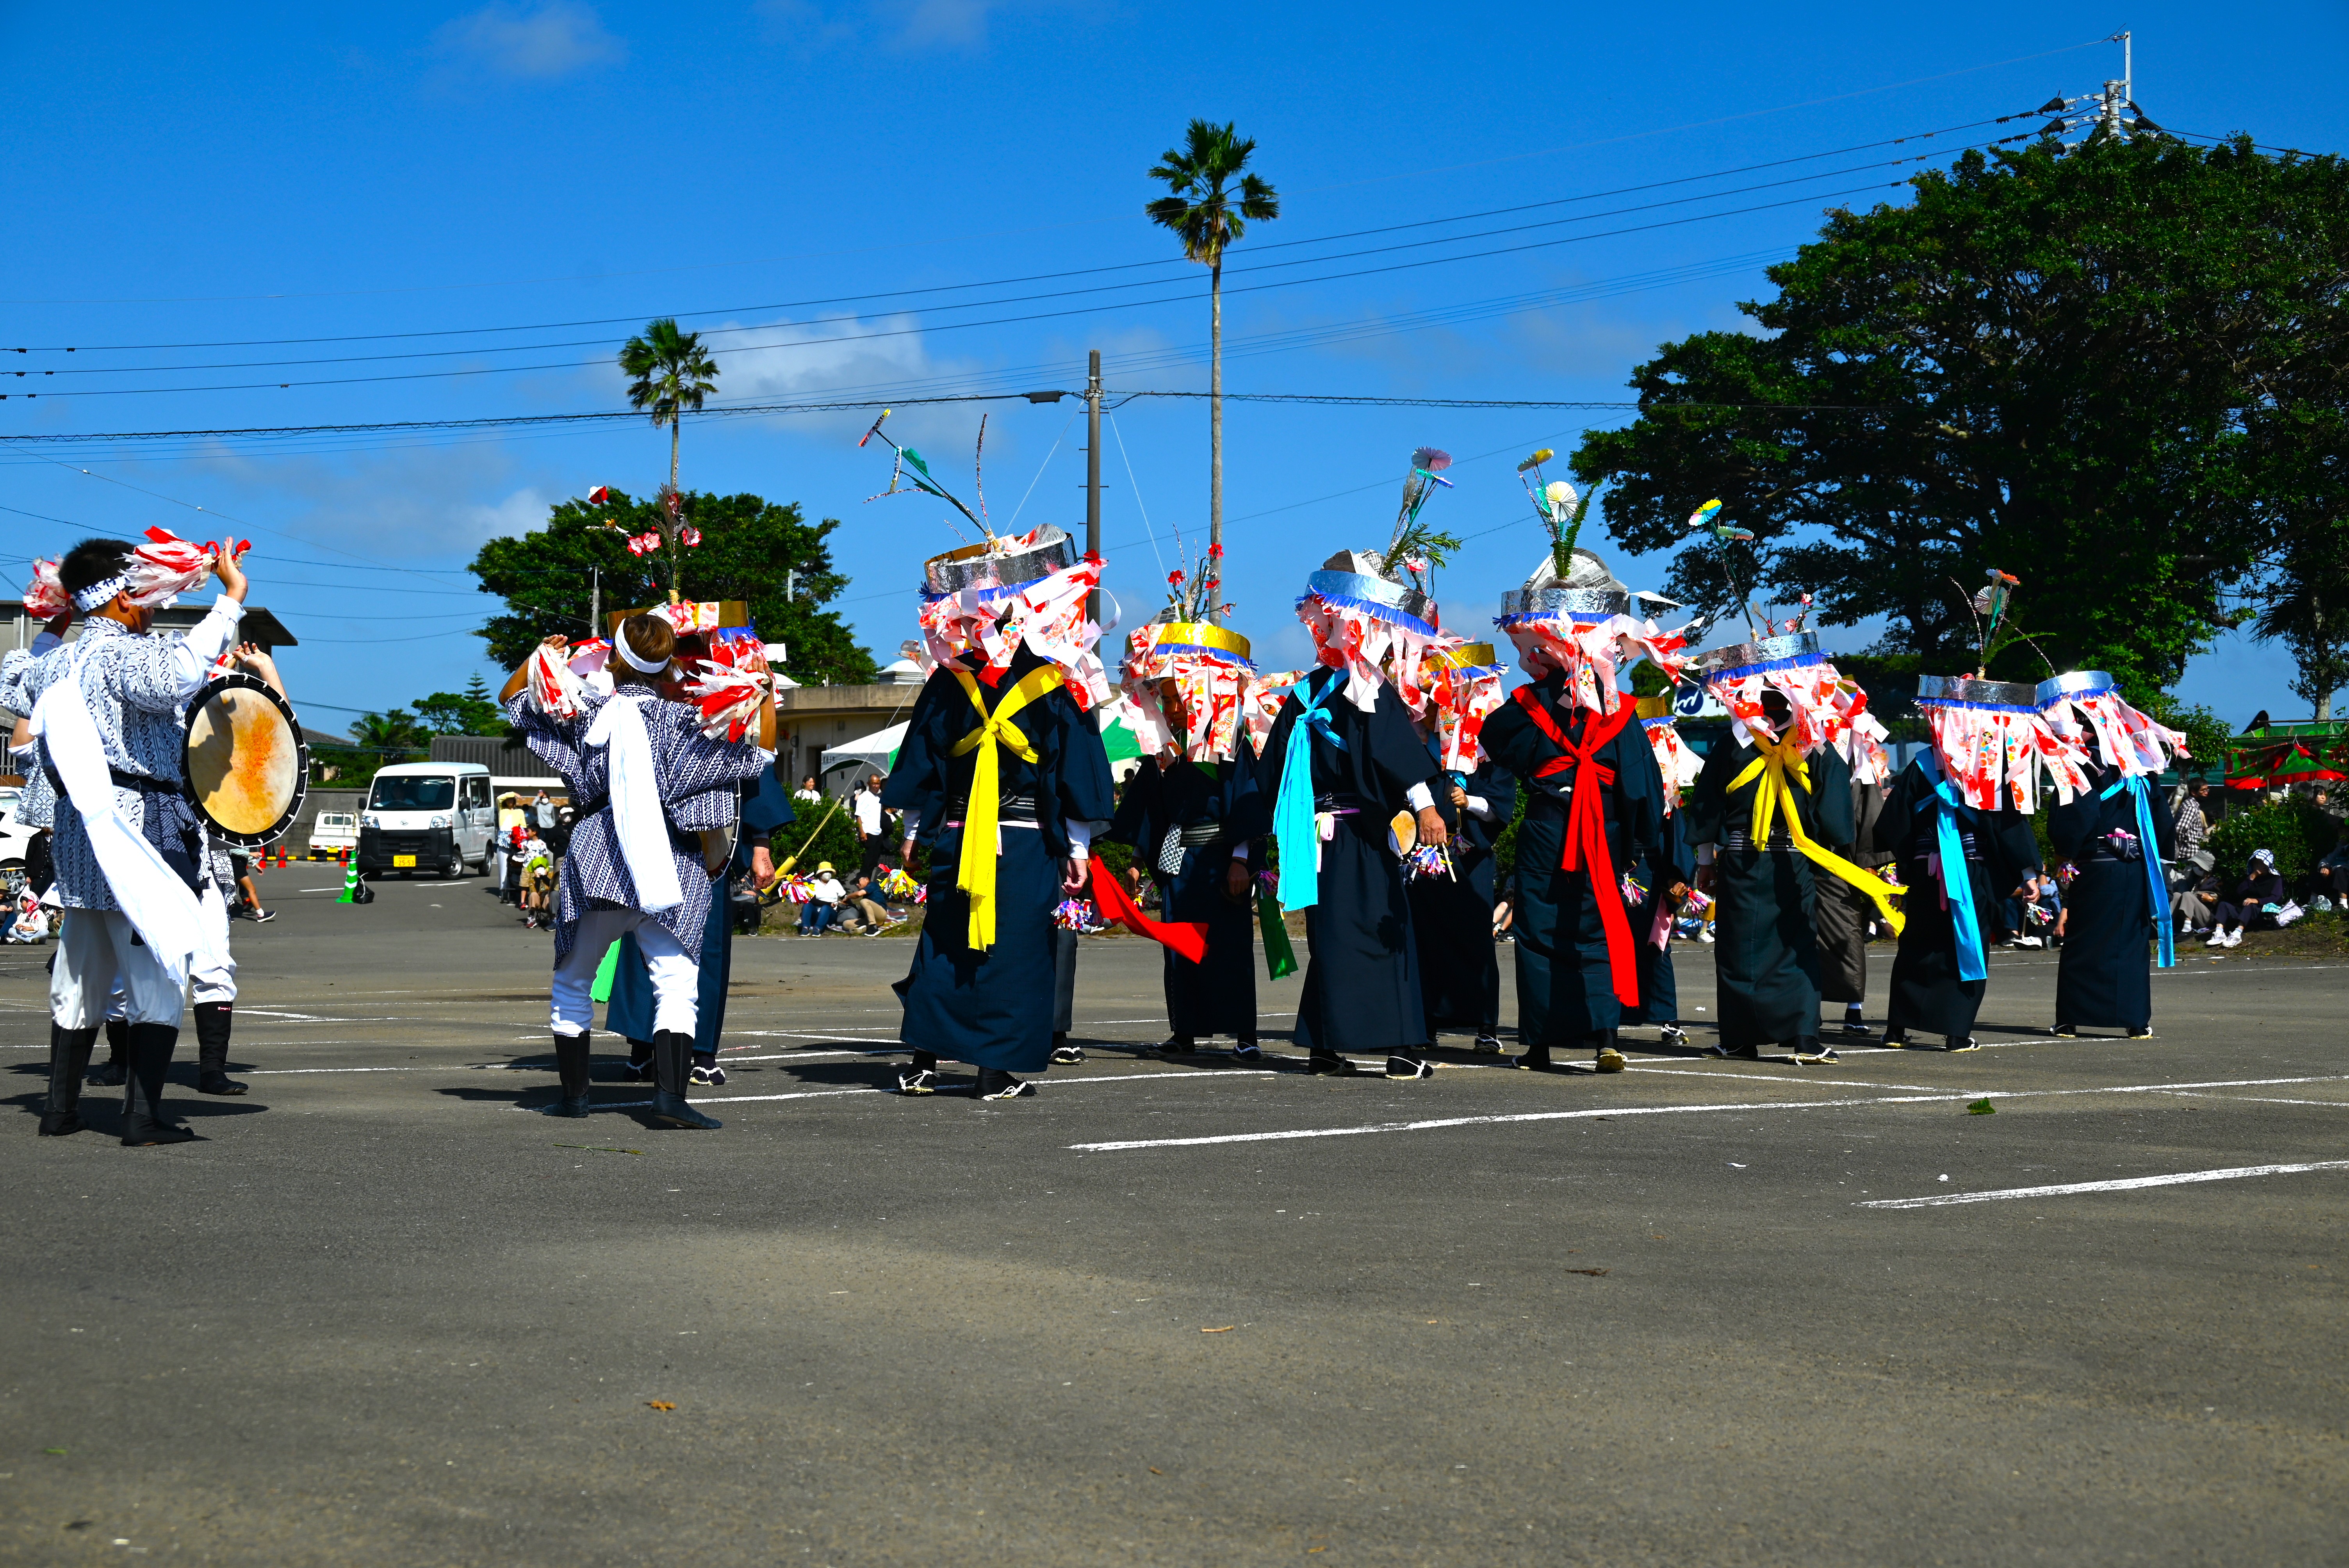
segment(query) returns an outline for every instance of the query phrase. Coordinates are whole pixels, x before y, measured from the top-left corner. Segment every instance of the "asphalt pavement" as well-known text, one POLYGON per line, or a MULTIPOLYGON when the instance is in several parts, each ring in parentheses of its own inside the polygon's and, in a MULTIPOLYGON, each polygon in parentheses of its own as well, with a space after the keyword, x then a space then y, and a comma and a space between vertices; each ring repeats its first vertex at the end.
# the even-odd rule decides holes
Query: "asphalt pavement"
MULTIPOLYGON (((1847 1049, 1828 1067, 1664 1055, 1637 1030, 1628 1073, 1519 1073, 1453 1037, 1433 1080, 1309 1078, 1283 1039, 1299 980, 1261 986, 1270 1070, 1143 1057, 1164 1030, 1156 950, 1129 937, 1084 944, 1076 1032, 1091 1058, 1019 1103, 885 1095, 907 944, 885 937, 739 941, 719 1133, 649 1129, 604 1036, 595 1117, 554 1120, 543 990, 552 948, 472 881, 383 883, 372 906, 334 905, 332 872, 295 865, 264 882, 280 919, 237 928, 239 1100, 195 1097, 189 1033, 170 1098, 203 1137, 176 1149, 123 1150, 109 1094, 77 1138, 34 1137, 46 1063, 45 948, 0 947, 0 1178, 7 1191, 0 1349, 0 1557, 26 1563, 179 1560, 260 1563, 2308 1563, 2349 1561, 2343 1274, 2349 1181, 2348 965, 2197 948, 2156 983, 2156 1038, 2052 1040, 2053 954, 1997 954, 1979 1053, 1847 1049)), ((1702 1040, 1713 984, 1705 948, 1677 947, 1683 1008, 1702 1040)))

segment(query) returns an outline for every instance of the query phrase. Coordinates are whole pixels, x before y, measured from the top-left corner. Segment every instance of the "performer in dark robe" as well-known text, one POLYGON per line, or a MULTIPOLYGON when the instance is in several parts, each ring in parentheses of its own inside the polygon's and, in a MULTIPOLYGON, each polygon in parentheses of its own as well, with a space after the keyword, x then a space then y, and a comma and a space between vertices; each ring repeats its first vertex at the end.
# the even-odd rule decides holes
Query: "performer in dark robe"
POLYGON ((1262 1058, 1257 1037, 1254 891, 1256 841, 1270 830, 1269 814, 1242 740, 1243 756, 1236 760, 1195 762, 1178 755, 1146 758, 1128 783, 1107 836, 1132 846, 1161 890, 1163 920, 1206 924, 1206 959, 1195 964, 1170 947, 1163 949, 1164 984, 1171 1035, 1159 1052, 1172 1057, 1194 1054, 1201 1039, 1219 1034, 1234 1037, 1236 1058, 1253 1062, 1262 1058))
POLYGON ((1555 670, 1519 690, 1485 722, 1485 745, 1497 765, 1510 771, 1530 793, 1516 842, 1519 900, 1514 929, 1521 1068, 1547 1068, 1557 1047, 1587 1047, 1601 1073, 1623 1070, 1616 1031, 1640 1003, 1639 947, 1647 931, 1635 927, 1624 878, 1647 890, 1655 887, 1663 820, 1661 776, 1630 696, 1620 694, 1614 712, 1603 715, 1572 702, 1570 677, 1555 670))
POLYGON ((1639 700, 1640 719, 1659 769, 1664 815, 1652 869, 1656 873, 1643 901, 1630 909, 1630 925, 1639 947, 1640 1006, 1624 1013, 1623 1024, 1658 1026, 1660 1046, 1670 1051, 1686 1047, 1689 1037, 1679 1023, 1676 974, 1672 957, 1673 924, 1696 879, 1695 852, 1684 835, 1680 785, 1684 765, 1698 767, 1682 744, 1674 726, 1671 692, 1639 700))
MULTIPOLYGON (((1907 913, 1891 979, 1886 1044, 1911 1046, 1913 1034, 1938 1034, 1950 1052, 1978 1048, 1971 1031, 1987 986, 1987 951, 1994 940, 1997 892, 2036 872, 2039 859, 2028 818, 2016 809, 1997 772, 2008 754, 2005 728, 2017 722, 2028 728, 2035 717, 2031 686, 1928 676, 1920 678, 1919 702, 1935 728, 1934 747, 1920 752, 1895 779, 1883 806, 1878 841, 1896 845, 1905 885, 1907 913)), ((2018 774, 2027 787, 2033 773, 2018 774)))
POLYGON ((1486 757, 1471 772, 1445 769, 1434 801, 1450 834, 1451 874, 1420 874, 1408 880, 1428 1037, 1433 1043, 1444 1028, 1473 1030, 1475 1052, 1499 1053, 1500 972, 1493 926, 1497 872, 1493 843, 1514 818, 1516 782, 1486 757))
MULTIPOLYGON (((1821 971, 1822 1002, 1845 1005, 1839 1036, 1851 1043, 1874 1037, 1865 1021, 1868 933, 1876 913, 1874 903, 1864 891, 1834 876, 1819 881, 1815 913, 1821 971)), ((1853 839, 1849 843, 1830 845, 1852 863, 1872 872, 1894 861, 1893 851, 1878 844, 1878 832, 1886 794, 1883 784, 1863 782, 1854 776, 1849 784, 1853 839)))
POLYGON ((1057 1006, 1055 906, 1086 885, 1092 840, 1114 813, 1113 788, 1095 712, 1108 689, 1092 649, 1099 629, 1067 612, 1099 583, 1099 559, 1078 562, 1064 533, 1050 528, 928 562, 923 624, 936 665, 917 698, 882 799, 905 814, 907 846, 917 839, 930 847, 925 923, 906 977, 895 987, 905 1006, 899 1038, 914 1051, 895 1086, 905 1094, 935 1093, 940 1057, 977 1066, 980 1099, 1032 1097, 1035 1086, 1016 1075, 1046 1071, 1052 1058, 1057 1006))
POLYGON ((2067 913, 2058 970, 2055 1033, 2070 1037, 2083 1027, 2120 1028, 2131 1038, 2149 1037, 2152 1015, 2148 943, 2164 968, 2177 963, 2164 865, 2178 856, 2176 826, 2164 791, 2151 786, 2173 754, 2184 754, 2179 736, 2126 705, 2108 674, 2075 672, 2039 684, 2037 697, 2059 734, 2081 736, 2086 785, 2050 810, 2047 832, 2055 852, 2077 869, 2065 896, 2067 913))
MULTIPOLYGON (((775 880, 771 835, 796 819, 788 795, 771 762, 752 784, 744 786, 737 843, 726 871, 713 889, 702 939, 690 1080, 697 1087, 722 1087, 727 1080, 718 1053, 723 1031, 733 937, 732 882, 747 872, 762 890, 775 880)), ((626 1038, 630 1051, 626 1076, 637 1082, 650 1079, 653 1070, 656 996, 648 967, 633 932, 621 936, 606 1010, 605 1028, 626 1038)))
POLYGON ((1692 843, 1712 845, 1719 1039, 1710 1054, 1756 1058, 1768 1045, 1801 1062, 1835 1060, 1836 1053, 1817 1039, 1821 982, 1815 916, 1818 872, 1837 876, 1867 892, 1897 926, 1889 888, 1826 846, 1851 842, 1849 767, 1832 741, 1864 716, 1864 698, 1837 676, 1811 633, 1795 633, 1704 655, 1707 685, 1733 716, 1732 734, 1714 745, 1691 792, 1684 831, 1692 843))
POLYGON ((1377 573, 1372 562, 1348 551, 1311 574, 1298 610, 1325 659, 1284 696, 1262 752, 1259 789, 1274 804, 1281 904, 1306 912, 1309 955, 1295 1034, 1316 1074, 1348 1075, 1360 1070, 1345 1052, 1385 1052, 1387 1077, 1409 1080, 1433 1077, 1416 946, 1392 820, 1413 812, 1418 841, 1442 846, 1450 831, 1433 807, 1436 764, 1412 725, 1413 704, 1366 652, 1381 646, 1414 683, 1435 608, 1423 594, 1377 573))

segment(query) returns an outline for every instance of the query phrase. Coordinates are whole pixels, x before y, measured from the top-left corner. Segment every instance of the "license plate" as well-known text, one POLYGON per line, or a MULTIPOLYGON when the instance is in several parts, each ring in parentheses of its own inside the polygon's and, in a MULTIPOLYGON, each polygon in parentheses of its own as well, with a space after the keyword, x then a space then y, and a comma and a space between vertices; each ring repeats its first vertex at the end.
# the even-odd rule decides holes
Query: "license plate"
POLYGON ((394 855, 392 862, 395 869, 412 869, 418 865, 418 856, 412 855, 394 855))

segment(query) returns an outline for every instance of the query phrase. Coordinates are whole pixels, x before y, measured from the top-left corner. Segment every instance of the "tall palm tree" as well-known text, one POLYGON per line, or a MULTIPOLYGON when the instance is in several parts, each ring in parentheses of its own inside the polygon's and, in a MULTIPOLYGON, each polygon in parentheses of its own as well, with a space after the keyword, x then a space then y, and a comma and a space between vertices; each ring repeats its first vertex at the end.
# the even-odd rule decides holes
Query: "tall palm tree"
MULTIPOLYGON (((1232 122, 1219 126, 1195 118, 1187 126, 1185 145, 1167 150, 1148 176, 1166 182, 1173 193, 1147 203, 1146 215, 1179 236, 1186 259, 1210 268, 1212 305, 1211 394, 1211 504, 1209 568, 1220 579, 1222 564, 1222 466, 1221 272, 1226 246, 1242 237, 1247 222, 1272 221, 1280 215, 1278 194, 1264 179, 1244 170, 1257 143, 1237 138, 1232 122), (1237 201, 1226 185, 1237 177, 1237 201)), ((1209 593, 1209 620, 1220 622, 1219 593, 1209 593)))
POLYGON ((662 529, 671 568, 670 602, 678 602, 679 533, 683 524, 681 495, 678 488, 681 414, 684 410, 700 411, 706 396, 715 391, 719 368, 695 333, 680 332, 674 317, 650 321, 644 335, 631 338, 618 352, 618 365, 624 373, 635 378, 626 393, 633 407, 648 413, 656 428, 667 424, 672 432, 671 474, 662 496, 662 529))

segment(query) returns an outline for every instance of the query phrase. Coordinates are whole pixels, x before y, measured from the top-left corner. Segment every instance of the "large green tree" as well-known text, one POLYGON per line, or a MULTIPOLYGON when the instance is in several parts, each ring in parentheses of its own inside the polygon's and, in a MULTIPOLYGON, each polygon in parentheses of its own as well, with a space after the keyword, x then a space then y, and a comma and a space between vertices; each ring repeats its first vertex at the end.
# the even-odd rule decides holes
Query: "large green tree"
POLYGON ((1628 428, 1588 435, 1573 459, 1579 479, 1612 481, 1605 511, 1614 538, 1644 552, 1682 542, 1683 519, 1713 496, 1754 544, 1692 543, 1675 561, 1676 593, 1719 614, 1733 606, 1741 571, 1782 600, 1812 591, 1825 624, 1885 616, 1889 631, 1876 651, 1950 673, 1974 667, 1976 622, 1966 603, 1992 566, 2021 576, 2020 640, 1998 658, 1992 675, 2038 679, 2052 664, 2111 668, 2142 698, 2176 681, 2189 656, 2250 613, 2241 603, 2297 526, 2273 488, 2340 424, 2340 364, 2310 361, 2341 346, 2349 252, 2349 184, 2339 159, 2266 158, 2244 141, 2209 150, 2144 136, 1962 157, 1949 171, 1917 177, 1909 203, 1831 213, 1819 239, 1769 272, 1778 297, 1740 305, 1760 332, 1707 332, 1666 346, 1632 374, 1641 416, 1628 428))
MULTIPOLYGON (((789 645, 784 672, 803 684, 869 682, 877 672, 874 660, 825 603, 838 597, 849 580, 835 570, 826 540, 840 525, 836 519, 807 523, 798 505, 772 503, 754 495, 721 496, 703 493, 689 496, 688 511, 703 532, 700 545, 682 552, 684 593, 695 601, 744 599, 762 638, 789 645)), ((508 609, 481 628, 492 659, 512 668, 546 634, 585 635, 595 568, 601 568, 602 604, 606 612, 662 603, 667 595, 649 557, 628 552, 626 537, 651 530, 658 515, 657 502, 638 501, 615 490, 606 503, 593 507, 574 499, 554 506, 545 529, 486 542, 470 567, 484 591, 504 597, 508 609)))

